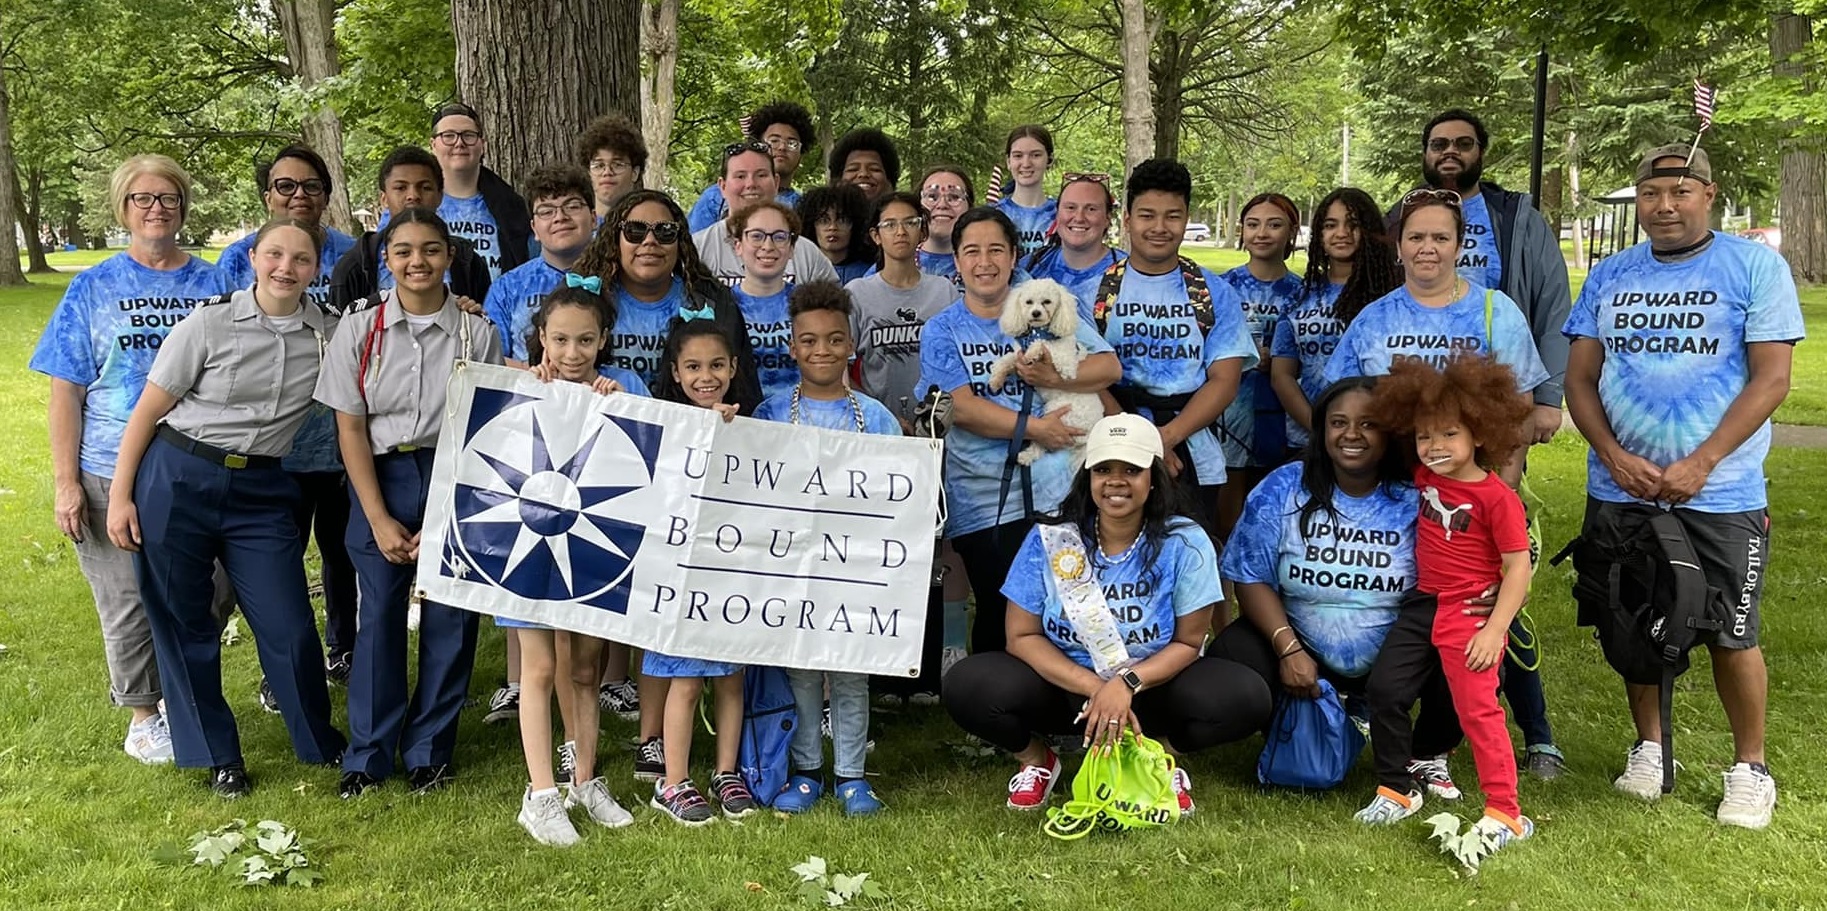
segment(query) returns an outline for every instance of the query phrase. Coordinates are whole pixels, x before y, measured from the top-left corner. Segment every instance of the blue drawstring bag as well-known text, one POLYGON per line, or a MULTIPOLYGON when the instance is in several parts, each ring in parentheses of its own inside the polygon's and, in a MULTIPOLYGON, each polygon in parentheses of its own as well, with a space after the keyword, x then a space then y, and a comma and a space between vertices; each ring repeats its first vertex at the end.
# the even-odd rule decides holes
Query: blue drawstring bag
POLYGON ((1340 784, 1356 760, 1365 742, 1364 736, 1348 716, 1337 692, 1327 680, 1317 682, 1321 692, 1317 698, 1309 699, 1283 695, 1271 720, 1267 742, 1257 764, 1257 775, 1261 784, 1303 789, 1328 790, 1340 784))
POLYGON ((745 707, 739 747, 739 771, 757 802, 770 807, 788 780, 790 746, 798 721, 797 705, 787 673, 781 667, 746 667, 744 682, 745 707))

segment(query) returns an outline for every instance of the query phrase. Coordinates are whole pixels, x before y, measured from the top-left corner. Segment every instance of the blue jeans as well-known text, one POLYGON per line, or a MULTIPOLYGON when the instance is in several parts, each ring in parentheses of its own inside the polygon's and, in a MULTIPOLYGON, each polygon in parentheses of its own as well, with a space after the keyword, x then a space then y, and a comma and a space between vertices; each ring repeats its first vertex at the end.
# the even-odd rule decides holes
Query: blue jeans
POLYGON ((828 679, 833 741, 833 765, 836 776, 841 779, 864 777, 869 719, 869 680, 865 674, 787 669, 798 711, 798 723, 791 745, 791 761, 795 772, 814 772, 823 767, 821 723, 828 679))

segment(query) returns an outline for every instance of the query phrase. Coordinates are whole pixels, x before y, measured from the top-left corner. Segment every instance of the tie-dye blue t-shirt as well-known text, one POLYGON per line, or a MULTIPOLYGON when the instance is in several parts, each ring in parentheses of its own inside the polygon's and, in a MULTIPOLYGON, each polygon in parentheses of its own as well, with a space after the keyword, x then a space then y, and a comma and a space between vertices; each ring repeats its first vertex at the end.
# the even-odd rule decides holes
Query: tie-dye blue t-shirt
MULTIPOLYGON (((1157 653, 1173 640, 1177 619, 1224 600, 1217 573, 1217 559, 1210 537, 1190 519, 1172 518, 1155 559, 1145 564, 1133 550, 1113 561, 1103 555, 1092 542, 1085 542, 1092 555, 1092 568, 1131 658, 1140 660, 1157 653)), ((1022 609, 1040 617, 1044 634, 1064 655, 1082 667, 1091 668, 1094 664, 1066 615, 1039 528, 1030 530, 1014 559, 1000 594, 1022 609)))
POLYGON ((1490 288, 1502 288, 1503 262, 1497 234, 1486 204, 1485 197, 1482 192, 1463 202, 1462 212, 1465 220, 1465 228, 1461 254, 1456 265, 1457 274, 1472 284, 1490 288))
MULTIPOLYGON (((694 234, 726 218, 728 214, 727 203, 719 185, 714 183, 702 191, 686 216, 690 232, 694 234)), ((789 208, 796 207, 801 196, 800 192, 790 187, 780 191, 775 200, 789 208)))
POLYGON ((1034 279, 1050 279, 1067 287, 1077 300, 1081 323, 1091 323, 1096 295, 1104 275, 1114 263, 1127 258, 1126 251, 1109 250, 1094 264, 1083 269, 1073 269, 1066 263, 1063 249, 1049 246, 1027 272, 1034 279))
POLYGON ((623 388, 623 392, 643 397, 649 397, 651 393, 650 388, 640 376, 626 369, 609 364, 598 365, 597 371, 599 375, 619 383, 623 388))
MULTIPOLYGON (((1299 363, 1299 384, 1310 405, 1325 388, 1323 375, 1346 325, 1332 314, 1344 285, 1325 282, 1304 299, 1297 298, 1287 316, 1277 324, 1271 346, 1271 357, 1297 359, 1299 363)), ((1309 429, 1288 418, 1287 425, 1289 444, 1297 447, 1307 445, 1309 429)))
POLYGON ((962 283, 958 274, 954 253, 933 253, 920 248, 916 253, 916 258, 919 269, 925 273, 939 276, 953 283, 955 289, 962 290, 962 283))
POLYGON ((193 256, 175 270, 156 270, 140 264, 121 252, 76 275, 52 315, 29 362, 29 369, 85 388, 79 461, 82 471, 103 477, 113 477, 122 433, 142 393, 153 361, 169 330, 203 302, 236 289, 228 275, 210 263, 193 256))
POLYGON ((487 266, 491 282, 500 278, 503 249, 503 239, 495 218, 488 208, 485 199, 480 193, 472 197, 455 197, 447 193, 443 197, 437 213, 446 222, 452 234, 467 239, 473 244, 476 253, 487 266))
POLYGON ((1248 496, 1241 517, 1223 551, 1222 576, 1235 584, 1264 584, 1279 592, 1290 623, 1314 660, 1346 678, 1367 675, 1396 616, 1402 596, 1417 580, 1414 552, 1419 500, 1411 484, 1381 485, 1364 497, 1353 497, 1335 489, 1332 500, 1336 516, 1322 509, 1313 516, 1311 534, 1303 534, 1300 512, 1310 498, 1303 484, 1303 464, 1293 462, 1274 469, 1248 496))
MULTIPOLYGON (((857 406, 852 408, 849 396, 833 400, 814 399, 801 395, 797 424, 831 430, 901 436, 900 422, 880 401, 859 392, 852 392, 857 406), (863 426, 860 432, 857 424, 857 412, 860 408, 863 426)), ((786 423, 793 423, 792 390, 791 386, 785 393, 770 396, 763 401, 753 415, 756 419, 786 423)))
POLYGON ((1045 245, 1048 232, 1055 222, 1057 210, 1057 199, 1046 198, 1040 206, 1028 207, 1016 204, 1012 195, 1003 198, 995 207, 1010 217, 1018 232, 1018 257, 1025 258, 1045 245))
MULTIPOLYGON (((1236 397, 1223 414, 1224 435, 1220 438, 1228 467, 1255 466, 1256 425, 1259 420, 1287 421, 1281 405, 1266 381, 1271 364, 1263 359, 1253 368, 1254 374, 1247 372, 1236 397)), ((1260 352, 1272 347, 1274 336, 1301 293, 1302 285, 1300 278, 1289 272, 1273 282, 1260 281, 1243 265, 1227 271, 1221 277, 1232 286, 1243 303, 1247 331, 1260 352)))
POLYGON ((663 355, 668 326, 686 299, 683 281, 675 277, 668 294, 657 302, 642 302, 620 287, 616 289, 616 322, 610 334, 611 364, 634 373, 650 388, 656 385, 663 355))
MULTIPOLYGON (((1562 332, 1571 338, 1596 338, 1605 348, 1597 386, 1603 410, 1621 446, 1663 468, 1692 454, 1720 424, 1728 408, 1748 384, 1748 344, 1800 341, 1806 333, 1789 267, 1779 255, 1754 242, 1714 232, 1712 245, 1687 261, 1658 262, 1645 242, 1603 260, 1590 274, 1562 332)), ((1714 467, 1699 493, 1684 507, 1704 513, 1730 513, 1766 508, 1767 496, 1763 465, 1770 446, 1772 428, 1767 420, 1750 438, 1714 467)), ((1608 502, 1633 502, 1594 455, 1589 454, 1588 493, 1608 502)))
POLYGON ((532 318, 547 294, 563 283, 564 271, 548 262, 541 256, 515 267, 492 283, 484 301, 484 315, 493 323, 502 342, 503 358, 524 363, 528 361, 528 340, 532 332, 532 318))
POLYGON ((793 286, 789 283, 774 295, 752 296, 739 286, 732 289, 748 330, 764 399, 791 390, 799 379, 799 370, 792 354, 792 321, 788 314, 789 299, 793 286))
POLYGON ((1396 358, 1421 358, 1441 369, 1452 355, 1463 352, 1485 354, 1510 367, 1517 376, 1519 392, 1528 392, 1549 378, 1538 354, 1533 334, 1518 306, 1500 291, 1489 291, 1490 323, 1486 324, 1486 289, 1470 284, 1464 296, 1444 307, 1429 307, 1421 304, 1402 287, 1369 304, 1347 328, 1321 378, 1326 385, 1349 376, 1384 376, 1396 358))
MULTIPOLYGON (((1011 370, 1003 386, 992 389, 988 380, 995 360, 1018 349, 1018 342, 1002 333, 996 318, 976 316, 961 299, 926 322, 921 331, 921 378, 909 394, 919 398, 931 384, 950 393, 965 387, 979 398, 1013 412, 1020 408, 1027 385, 1011 370)), ((1023 519, 1025 512, 1019 477, 1012 479, 1007 503, 998 512, 998 499, 1009 440, 983 437, 956 425, 946 436, 944 482, 948 513, 946 535, 954 537, 1023 519)), ((1049 451, 1030 466, 1034 510, 1041 512, 1053 511, 1063 499, 1073 481, 1070 449, 1049 451)), ((1091 324, 1082 324, 1075 338, 1091 354, 1110 352, 1111 348, 1091 324)), ((1045 405, 1039 394, 1034 395, 1031 413, 1039 416, 1045 405)))
MULTIPOLYGON (((1251 341, 1245 325, 1242 302, 1231 285, 1204 269, 1205 280, 1212 296, 1213 324, 1202 336, 1193 304, 1189 300, 1184 277, 1178 269, 1159 275, 1147 275, 1133 268, 1127 270, 1109 308, 1103 334, 1122 362, 1123 374, 1119 384, 1156 396, 1177 396, 1196 392, 1207 380, 1207 370, 1220 359, 1239 358, 1245 371, 1255 365, 1259 356, 1257 346, 1251 341)), ((1208 427, 1195 432, 1186 440, 1198 484, 1207 486, 1225 482, 1225 458, 1215 433, 1208 427)))

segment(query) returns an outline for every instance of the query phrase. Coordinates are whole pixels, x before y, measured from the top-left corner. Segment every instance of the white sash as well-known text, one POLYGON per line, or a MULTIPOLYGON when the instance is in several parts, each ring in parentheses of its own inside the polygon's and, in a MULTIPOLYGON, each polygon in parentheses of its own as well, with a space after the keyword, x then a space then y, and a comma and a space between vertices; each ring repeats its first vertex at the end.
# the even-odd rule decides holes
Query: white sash
POLYGON ((1091 568, 1086 549, 1077 527, 1068 523, 1050 524, 1037 524, 1065 618, 1090 656, 1093 670, 1102 678, 1108 680, 1133 663, 1115 619, 1091 568))

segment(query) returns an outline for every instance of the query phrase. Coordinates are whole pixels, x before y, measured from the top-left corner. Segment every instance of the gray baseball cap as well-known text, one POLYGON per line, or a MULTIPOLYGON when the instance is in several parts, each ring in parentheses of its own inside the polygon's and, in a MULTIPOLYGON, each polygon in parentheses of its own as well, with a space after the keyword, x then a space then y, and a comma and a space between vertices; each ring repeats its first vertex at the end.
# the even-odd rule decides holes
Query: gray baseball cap
POLYGON ((1656 177, 1691 177, 1711 185, 1712 178, 1709 158, 1705 150, 1682 143, 1661 145, 1648 151, 1640 161, 1636 171, 1635 183, 1639 184, 1656 177), (1654 164, 1659 160, 1673 158, 1689 161, 1690 152, 1692 156, 1689 165, 1657 168, 1654 164))

